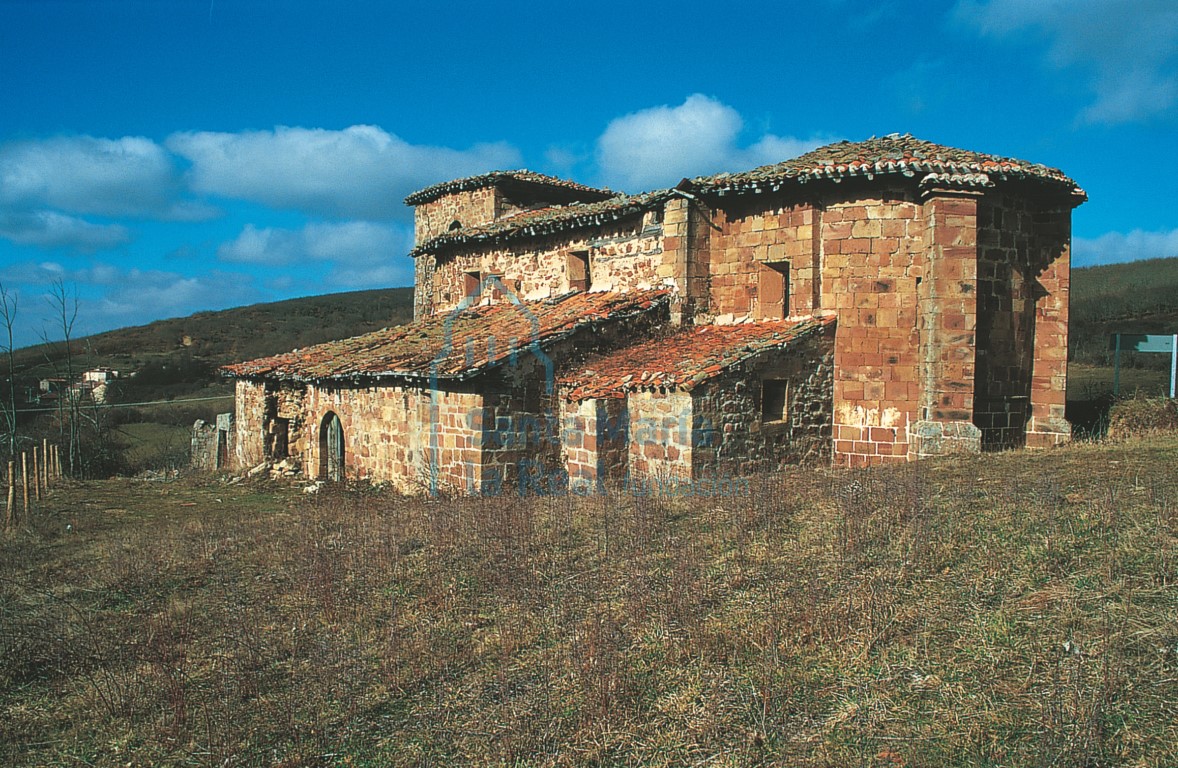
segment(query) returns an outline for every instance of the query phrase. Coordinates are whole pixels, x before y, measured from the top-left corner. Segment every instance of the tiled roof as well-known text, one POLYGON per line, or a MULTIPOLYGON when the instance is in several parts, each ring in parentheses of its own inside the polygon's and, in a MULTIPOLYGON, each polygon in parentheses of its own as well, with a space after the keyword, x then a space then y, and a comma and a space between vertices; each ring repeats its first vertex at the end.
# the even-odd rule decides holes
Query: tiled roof
POLYGON ((784 348, 829 326, 835 321, 833 316, 761 321, 730 325, 710 325, 685 328, 665 338, 648 340, 589 361, 578 371, 560 378, 558 382, 566 399, 576 402, 591 398, 618 398, 631 391, 662 389, 688 391, 744 360, 769 350, 784 348))
POLYGON ((852 177, 873 178, 878 175, 899 174, 910 177, 937 174, 936 181, 957 186, 993 186, 993 180, 1030 179, 1060 186, 1077 196, 1086 196, 1075 182, 1060 171, 1040 164, 943 146, 904 134, 892 134, 855 143, 844 141, 824 146, 790 160, 738 173, 725 173, 692 179, 684 183, 685 188, 720 194, 742 192, 776 191, 789 183, 802 183, 815 180, 840 180, 852 177))
POLYGON ((538 236, 586 226, 597 226, 648 210, 662 203, 674 194, 671 190, 661 190, 637 195, 619 195, 603 201, 555 206, 517 213, 483 225, 457 230, 436 236, 414 248, 409 254, 413 257, 442 250, 450 246, 473 243, 499 242, 519 236, 538 236))
POLYGON ((525 169, 512 171, 495 171, 483 174, 439 183, 415 192, 407 196, 404 201, 406 205, 414 206, 426 203, 448 194, 492 186, 504 181, 509 181, 559 189, 579 194, 589 199, 597 199, 613 196, 617 194, 607 189, 594 188, 563 179, 533 172, 525 169))
POLYGON ((586 327, 639 315, 665 305, 670 298, 667 289, 616 293, 576 293, 543 301, 515 303, 503 301, 433 316, 406 325, 221 368, 225 375, 244 378, 266 378, 302 381, 357 381, 384 378, 466 378, 507 359, 517 350, 538 342, 542 348, 586 327))

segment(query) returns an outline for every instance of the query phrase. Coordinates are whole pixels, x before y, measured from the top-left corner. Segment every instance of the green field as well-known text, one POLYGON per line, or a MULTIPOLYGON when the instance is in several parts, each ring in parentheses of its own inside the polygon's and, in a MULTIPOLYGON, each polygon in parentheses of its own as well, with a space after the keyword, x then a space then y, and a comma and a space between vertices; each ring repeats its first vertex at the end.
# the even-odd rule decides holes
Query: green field
POLYGON ((57 489, 19 529, 0 538, 0 764, 15 766, 277 765, 288 766, 485 765, 782 766, 1178 766, 1178 440, 1172 435, 1120 442, 1086 443, 1041 453, 1018 451, 860 471, 803 470, 751 480, 747 493, 704 499, 625 495, 583 498, 413 500, 357 488, 313 495, 267 483, 101 481, 57 489))
POLYGON ((192 427, 149 422, 122 424, 116 432, 125 443, 127 459, 132 467, 141 467, 164 468, 169 462, 176 468, 188 467, 192 427))

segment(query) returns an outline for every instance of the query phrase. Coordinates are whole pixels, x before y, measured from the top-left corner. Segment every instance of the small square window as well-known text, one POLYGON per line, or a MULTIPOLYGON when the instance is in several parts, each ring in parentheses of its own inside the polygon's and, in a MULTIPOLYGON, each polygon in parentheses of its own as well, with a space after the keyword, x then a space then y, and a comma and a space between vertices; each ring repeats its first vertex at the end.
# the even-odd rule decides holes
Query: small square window
POLYGON ((465 296, 471 296, 475 294, 479 291, 481 284, 481 272, 467 272, 463 274, 463 288, 465 296))
POLYGON ((773 423, 784 422, 788 420, 789 402, 789 380, 764 380, 762 384, 761 419, 763 423, 773 423))

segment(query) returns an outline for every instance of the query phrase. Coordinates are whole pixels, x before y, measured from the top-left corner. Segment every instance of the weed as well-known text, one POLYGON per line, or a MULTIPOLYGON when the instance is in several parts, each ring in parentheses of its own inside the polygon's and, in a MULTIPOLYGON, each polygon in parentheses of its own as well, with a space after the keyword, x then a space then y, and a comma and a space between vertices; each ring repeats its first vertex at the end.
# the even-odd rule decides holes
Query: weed
POLYGON ((749 495, 700 500, 620 491, 598 496, 430 500, 329 485, 313 498, 278 486, 110 481, 60 489, 19 534, 0 539, 0 764, 406 765, 441 764, 534 765, 1168 765, 1175 764, 1178 585, 1178 485, 1171 473, 1178 445, 1162 435, 1042 453, 1017 452, 858 471, 799 470, 751 479, 749 495))

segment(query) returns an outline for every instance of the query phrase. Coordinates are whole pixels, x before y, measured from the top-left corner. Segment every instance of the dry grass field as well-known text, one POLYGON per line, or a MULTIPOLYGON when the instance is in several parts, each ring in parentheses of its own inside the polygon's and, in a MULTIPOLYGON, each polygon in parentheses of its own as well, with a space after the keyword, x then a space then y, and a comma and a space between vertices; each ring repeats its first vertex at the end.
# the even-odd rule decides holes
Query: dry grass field
POLYGON ((745 493, 708 499, 645 495, 416 501, 362 487, 312 494, 268 483, 102 481, 61 487, 0 543, 0 764, 13 766, 762 765, 877 766, 1178 766, 1178 437, 1165 435, 860 471, 801 470, 753 480, 745 493))

